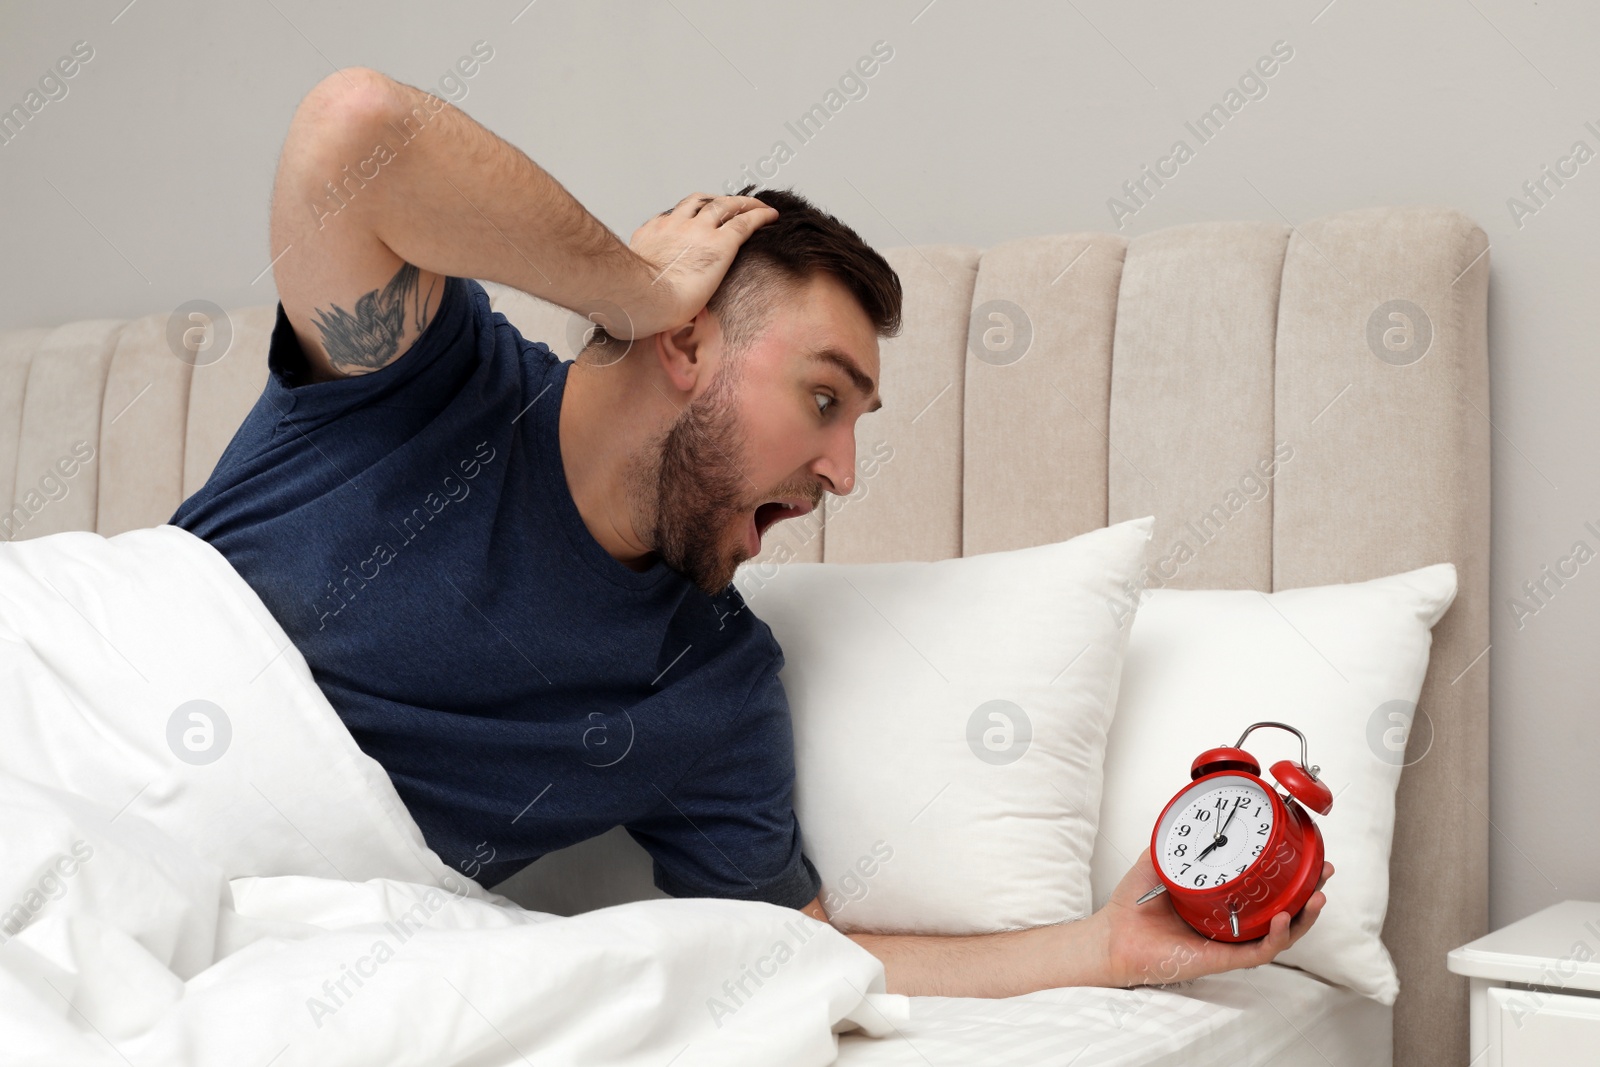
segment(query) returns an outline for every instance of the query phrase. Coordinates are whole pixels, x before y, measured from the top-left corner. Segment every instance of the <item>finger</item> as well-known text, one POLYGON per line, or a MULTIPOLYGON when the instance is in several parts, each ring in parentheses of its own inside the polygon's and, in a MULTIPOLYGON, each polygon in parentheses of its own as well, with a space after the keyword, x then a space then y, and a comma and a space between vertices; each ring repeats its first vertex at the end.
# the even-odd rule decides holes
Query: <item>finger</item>
POLYGON ((1247 947, 1254 949, 1249 954, 1249 962, 1240 961, 1236 966, 1258 966, 1270 962, 1291 943, 1289 932, 1290 924, 1287 913, 1279 912, 1273 916, 1269 923, 1268 933, 1247 947))
POLYGON ((717 199, 713 195, 700 192, 690 194, 682 199, 670 210, 670 214, 692 217, 698 213, 705 203, 717 199))
POLYGON ((1325 897, 1316 893, 1313 897, 1289 925, 1288 934, 1284 949, 1292 946, 1300 940, 1316 922, 1325 902, 1325 897))
POLYGON ((1273 916, 1269 926, 1269 931, 1263 941, 1263 948, 1270 950, 1270 956, 1275 956, 1280 953, 1292 943, 1291 933, 1292 917, 1286 912, 1279 912, 1273 916))
POLYGON ((774 208, 764 207, 745 210, 730 218, 720 226, 719 230, 727 232, 739 239, 741 242, 757 229, 777 219, 779 214, 774 208))
POLYGON ((701 194, 697 202, 688 213, 692 216, 698 217, 706 211, 708 205, 715 203, 720 198, 705 194, 701 194))
POLYGON ((710 205, 702 206, 697 217, 707 218, 715 221, 719 226, 750 212, 770 213, 770 217, 776 218, 776 210, 757 198, 746 196, 724 196, 714 198, 710 205))
POLYGON ((697 198, 706 194, 690 194, 671 207, 656 213, 645 220, 635 231, 635 235, 658 220, 676 215, 693 214, 686 209, 693 208, 698 202, 697 198))
POLYGON ((1319 891, 1311 897, 1299 915, 1294 918, 1291 944, 1305 934, 1316 922, 1325 906, 1327 897, 1319 891))

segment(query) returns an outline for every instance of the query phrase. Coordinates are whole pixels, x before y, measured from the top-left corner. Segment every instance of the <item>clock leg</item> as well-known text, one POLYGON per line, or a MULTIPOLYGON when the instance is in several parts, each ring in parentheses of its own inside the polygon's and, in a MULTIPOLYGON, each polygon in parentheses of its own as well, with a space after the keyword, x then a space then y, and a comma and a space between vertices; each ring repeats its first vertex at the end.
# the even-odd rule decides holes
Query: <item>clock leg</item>
POLYGON ((1136 905, 1142 905, 1154 899, 1167 891, 1165 884, 1159 884, 1153 888, 1136 900, 1136 905))

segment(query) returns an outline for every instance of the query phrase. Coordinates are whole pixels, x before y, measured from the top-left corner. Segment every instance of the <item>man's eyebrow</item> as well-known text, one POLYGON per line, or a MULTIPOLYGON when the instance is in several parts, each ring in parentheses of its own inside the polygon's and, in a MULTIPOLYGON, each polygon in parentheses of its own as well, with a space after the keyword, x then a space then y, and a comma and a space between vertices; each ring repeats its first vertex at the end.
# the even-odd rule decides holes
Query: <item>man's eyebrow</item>
MULTIPOLYGON (((832 364, 844 372, 864 398, 872 397, 875 390, 875 384, 848 355, 834 348, 826 348, 811 353, 810 358, 815 361, 822 361, 832 364)), ((870 412, 877 411, 883 406, 881 398, 877 398, 866 410, 870 412)))

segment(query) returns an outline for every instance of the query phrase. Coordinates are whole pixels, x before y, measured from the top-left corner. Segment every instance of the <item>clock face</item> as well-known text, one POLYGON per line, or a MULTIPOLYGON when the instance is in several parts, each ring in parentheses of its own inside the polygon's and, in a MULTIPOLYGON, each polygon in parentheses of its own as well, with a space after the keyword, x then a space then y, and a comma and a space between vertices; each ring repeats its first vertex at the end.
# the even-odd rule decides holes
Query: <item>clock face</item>
POLYGON ((1261 855, 1271 837, 1274 819, 1273 806, 1264 787, 1242 776, 1227 775, 1209 779, 1191 788, 1169 807, 1157 832, 1158 852, 1163 873, 1173 882, 1184 888, 1202 890, 1224 884, 1242 875, 1261 855))

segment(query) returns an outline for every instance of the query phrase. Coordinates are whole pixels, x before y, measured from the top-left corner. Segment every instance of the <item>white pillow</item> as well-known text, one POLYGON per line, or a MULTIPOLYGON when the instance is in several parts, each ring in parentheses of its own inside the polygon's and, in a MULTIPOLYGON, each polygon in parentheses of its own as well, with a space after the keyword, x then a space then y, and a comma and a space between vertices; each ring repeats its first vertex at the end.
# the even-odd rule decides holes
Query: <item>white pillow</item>
POLYGON ((792 709, 797 777, 795 803, 806 849, 823 879, 823 905, 841 930, 968 935, 1056 922, 1089 913, 1088 863, 1093 845, 1106 732, 1113 714, 1129 630, 1111 608, 1125 601, 1124 587, 1143 567, 1153 521, 1147 516, 1051 545, 934 562, 744 565, 735 581, 755 613, 769 624, 785 655, 782 683, 792 709))
MULTIPOLYGON (((1167 801, 1189 781, 1190 762, 1206 748, 1235 742, 1246 726, 1261 720, 1283 721, 1307 735, 1309 759, 1336 795, 1330 815, 1315 816, 1336 874, 1327 889, 1328 902, 1314 929, 1279 959, 1390 1005, 1398 992, 1398 977, 1380 936, 1387 906, 1394 798, 1403 764, 1426 754, 1403 746, 1428 665, 1432 628, 1452 603, 1457 588, 1454 565, 1440 564, 1373 581, 1275 592, 1159 590, 1147 594, 1132 627, 1118 711, 1108 746, 1098 840, 1092 863, 1095 906, 1102 905, 1140 852, 1148 850, 1153 825, 1167 801)), ((1300 759, 1299 744, 1290 733, 1258 730, 1244 744, 1265 769, 1281 758, 1300 759)), ((1432 738, 1418 730, 1417 746, 1432 738)))

